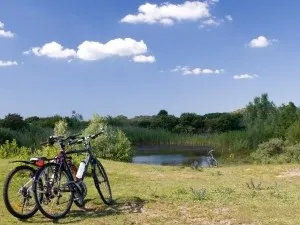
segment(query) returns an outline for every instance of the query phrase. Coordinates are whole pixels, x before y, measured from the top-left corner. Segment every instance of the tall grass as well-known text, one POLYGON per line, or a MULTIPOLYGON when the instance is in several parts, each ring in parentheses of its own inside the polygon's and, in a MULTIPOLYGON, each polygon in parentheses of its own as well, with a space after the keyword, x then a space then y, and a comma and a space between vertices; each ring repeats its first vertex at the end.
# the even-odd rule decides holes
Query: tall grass
POLYGON ((155 130, 143 128, 131 127, 122 128, 130 140, 135 146, 148 145, 171 145, 180 146, 184 145, 193 146, 210 146, 216 149, 220 154, 227 153, 235 153, 241 151, 246 151, 248 154, 250 150, 254 149, 253 147, 254 143, 249 142, 251 134, 245 131, 234 131, 218 134, 197 135, 189 134, 177 134, 162 130, 155 130))
POLYGON ((158 129, 150 129, 135 127, 122 127, 124 128, 120 128, 125 132, 129 139, 133 144, 137 146, 142 145, 188 145, 195 146, 207 144, 207 137, 201 135, 181 134, 172 133, 164 130, 158 129))

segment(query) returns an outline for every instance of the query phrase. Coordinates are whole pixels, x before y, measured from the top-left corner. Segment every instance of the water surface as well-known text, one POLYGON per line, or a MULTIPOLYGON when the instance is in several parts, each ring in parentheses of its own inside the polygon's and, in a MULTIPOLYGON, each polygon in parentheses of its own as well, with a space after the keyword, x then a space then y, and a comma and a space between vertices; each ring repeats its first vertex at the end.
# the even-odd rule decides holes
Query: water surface
POLYGON ((207 148, 200 149, 195 147, 191 148, 184 146, 173 146, 175 147, 168 146, 168 149, 164 146, 157 146, 153 147, 145 147, 137 149, 137 150, 132 162, 138 164, 142 164, 165 165, 190 165, 196 162, 198 163, 198 166, 205 167, 209 167, 209 163, 206 156, 207 148))

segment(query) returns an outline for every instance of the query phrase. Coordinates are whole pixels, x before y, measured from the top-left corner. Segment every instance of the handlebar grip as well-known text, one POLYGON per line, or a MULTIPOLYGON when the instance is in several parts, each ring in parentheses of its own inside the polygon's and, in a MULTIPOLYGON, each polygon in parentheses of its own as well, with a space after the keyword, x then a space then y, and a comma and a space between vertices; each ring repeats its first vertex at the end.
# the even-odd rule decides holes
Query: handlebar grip
POLYGON ((79 144, 83 142, 84 138, 80 138, 82 139, 72 140, 74 141, 69 141, 68 145, 69 144, 70 145, 79 144))
POLYGON ((82 134, 80 133, 72 135, 71 135, 66 139, 74 139, 82 134))
POLYGON ((94 139, 104 133, 103 129, 101 129, 101 131, 95 134, 90 136, 91 139, 94 139))

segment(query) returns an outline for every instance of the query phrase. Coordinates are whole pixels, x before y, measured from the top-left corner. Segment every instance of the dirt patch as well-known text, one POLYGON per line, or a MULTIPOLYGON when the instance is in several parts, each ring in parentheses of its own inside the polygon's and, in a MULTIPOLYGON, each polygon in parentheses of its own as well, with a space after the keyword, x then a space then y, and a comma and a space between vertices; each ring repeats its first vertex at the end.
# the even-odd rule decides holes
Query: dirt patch
POLYGON ((217 208, 213 210, 215 214, 225 214, 230 212, 232 210, 229 208, 217 208))
POLYGON ((276 177, 291 177, 300 176, 300 169, 293 169, 283 172, 279 175, 276 177))

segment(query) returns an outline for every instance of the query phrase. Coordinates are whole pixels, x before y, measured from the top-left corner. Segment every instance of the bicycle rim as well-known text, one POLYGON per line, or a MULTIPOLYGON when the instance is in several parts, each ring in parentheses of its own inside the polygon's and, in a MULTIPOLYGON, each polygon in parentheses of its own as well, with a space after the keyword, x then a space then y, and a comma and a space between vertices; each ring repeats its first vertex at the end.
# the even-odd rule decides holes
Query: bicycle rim
POLYGON ((51 219, 58 219, 63 217, 69 212, 73 202, 73 193, 70 188, 69 182, 70 180, 68 176, 65 171, 59 170, 59 166, 57 164, 49 163, 43 167, 38 171, 36 175, 35 180, 33 187, 34 195, 37 205, 40 211, 47 217, 51 219), (43 185, 39 185, 40 182, 43 185))
POLYGON ((38 211, 34 198, 32 188, 33 180, 36 170, 30 166, 22 165, 24 166, 19 166, 12 170, 7 177, 4 186, 3 193, 3 197, 5 205, 8 211, 14 216, 20 219, 26 219, 31 217, 38 211))
POLYGON ((110 205, 112 202, 112 195, 109 181, 106 173, 104 169, 104 168, 100 162, 101 161, 96 160, 96 162, 93 166, 93 176, 95 185, 101 198, 105 204, 110 205))

